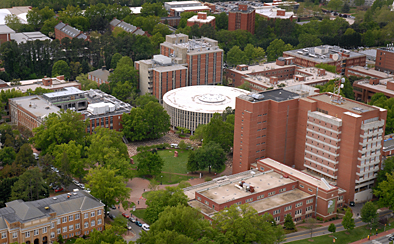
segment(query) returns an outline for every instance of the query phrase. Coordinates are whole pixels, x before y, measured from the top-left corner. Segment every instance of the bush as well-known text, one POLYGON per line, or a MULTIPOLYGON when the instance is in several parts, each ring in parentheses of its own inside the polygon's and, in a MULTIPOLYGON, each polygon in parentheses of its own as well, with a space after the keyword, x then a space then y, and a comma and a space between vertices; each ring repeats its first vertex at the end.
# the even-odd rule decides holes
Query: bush
POLYGON ((206 177, 205 180, 207 182, 212 180, 212 178, 208 177, 206 177))

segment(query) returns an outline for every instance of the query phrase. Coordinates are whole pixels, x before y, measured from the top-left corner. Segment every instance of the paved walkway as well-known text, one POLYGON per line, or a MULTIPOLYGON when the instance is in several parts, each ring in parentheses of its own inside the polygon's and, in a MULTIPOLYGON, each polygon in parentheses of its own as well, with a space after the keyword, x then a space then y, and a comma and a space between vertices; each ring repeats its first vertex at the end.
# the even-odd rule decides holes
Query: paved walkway
POLYGON ((382 241, 388 241, 388 235, 393 235, 394 233, 394 229, 391 229, 385 232, 380 233, 376 236, 377 235, 372 235, 369 240, 366 238, 363 239, 352 243, 353 244, 370 243, 376 243, 373 241, 378 241, 379 244, 381 240, 382 241))

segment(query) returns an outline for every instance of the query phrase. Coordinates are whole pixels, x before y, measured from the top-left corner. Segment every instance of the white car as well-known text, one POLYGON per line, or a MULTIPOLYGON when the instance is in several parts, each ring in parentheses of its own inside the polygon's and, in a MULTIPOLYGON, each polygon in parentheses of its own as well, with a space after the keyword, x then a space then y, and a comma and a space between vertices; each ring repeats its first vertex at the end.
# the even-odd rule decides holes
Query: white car
POLYGON ((91 192, 89 188, 86 188, 84 191, 90 194, 91 192))
POLYGON ((85 189, 84 184, 80 184, 79 187, 83 189, 85 189))
POLYGON ((33 155, 36 161, 37 160, 39 159, 39 154, 37 153, 33 153, 33 155))
POLYGON ((143 224, 142 227, 143 230, 148 231, 150 230, 150 226, 147 224, 143 224))

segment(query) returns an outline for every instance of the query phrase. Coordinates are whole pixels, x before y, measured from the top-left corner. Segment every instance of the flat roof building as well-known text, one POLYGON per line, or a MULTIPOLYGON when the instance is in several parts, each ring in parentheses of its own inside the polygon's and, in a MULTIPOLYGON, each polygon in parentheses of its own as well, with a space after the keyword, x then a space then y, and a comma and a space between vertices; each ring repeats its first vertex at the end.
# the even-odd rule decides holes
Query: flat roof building
POLYGON ((394 72, 394 48, 393 44, 388 44, 387 47, 379 48, 376 50, 376 54, 375 69, 379 71, 386 72, 393 74, 394 72))
POLYGON ((282 89, 277 89, 262 92, 254 96, 239 96, 236 101, 235 118, 233 164, 233 173, 239 173, 250 169, 251 165, 261 159, 268 157, 317 177, 325 179, 332 184, 346 190, 345 199, 348 204, 350 201, 361 202, 372 199, 372 188, 381 163, 383 138, 387 113, 386 110, 344 98, 338 99, 330 93, 325 93, 304 97, 296 93, 282 89))
POLYGON ((208 24, 212 26, 213 27, 215 27, 215 17, 213 16, 207 16, 207 13, 205 12, 199 12, 197 15, 193 16, 187 20, 187 26, 192 26, 197 24, 200 27, 205 24, 208 24))
POLYGON ((202 6, 202 3, 198 1, 173 1, 171 2, 164 2, 164 7, 168 12, 173 8, 180 8, 191 7, 195 7, 202 6))
POLYGON ((251 166, 251 170, 228 176, 217 178, 212 181, 190 187, 184 189, 185 194, 189 197, 189 206, 199 209, 206 219, 212 220, 214 214, 227 208, 234 204, 240 205, 247 203, 257 211, 259 215, 263 215, 267 213, 271 214, 277 223, 283 223, 287 214, 290 214, 295 222, 299 222, 307 218, 314 217, 319 217, 325 220, 330 219, 336 216, 336 209, 343 206, 345 190, 329 184, 325 179, 314 177, 269 158, 258 161, 251 166))
POLYGON ((294 63, 301 66, 306 67, 315 67, 316 64, 326 64, 336 66, 336 72, 339 73, 344 74, 347 67, 356 66, 365 66, 366 62, 366 55, 364 54, 358 53, 341 48, 337 46, 323 45, 321 46, 304 48, 302 49, 297 49, 283 52, 283 57, 294 57, 294 63))
POLYGON ((229 11, 228 18, 228 30, 230 31, 239 30, 237 29, 245 30, 253 34, 254 34, 255 28, 255 9, 243 3, 236 6, 229 11))
POLYGON ((284 19, 293 20, 294 16, 294 12, 290 11, 287 11, 284 9, 279 8, 275 6, 266 6, 256 9, 256 14, 258 14, 268 19, 268 20, 273 19, 284 19))
POLYGON ((20 33, 13 33, 10 38, 18 43, 18 44, 25 43, 28 41, 37 41, 35 40, 43 41, 47 40, 52 41, 52 39, 40 32, 24 32, 20 33))

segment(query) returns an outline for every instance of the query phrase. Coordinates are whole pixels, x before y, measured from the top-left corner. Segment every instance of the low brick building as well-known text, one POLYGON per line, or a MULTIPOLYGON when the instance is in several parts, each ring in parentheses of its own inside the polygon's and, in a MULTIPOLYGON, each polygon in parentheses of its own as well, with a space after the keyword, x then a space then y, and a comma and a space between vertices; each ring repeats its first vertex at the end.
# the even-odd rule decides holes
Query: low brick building
POLYGON ((63 239, 68 239, 88 234, 95 230, 102 231, 104 228, 104 204, 84 191, 75 192, 64 194, 49 198, 27 202, 20 200, 11 201, 6 203, 6 207, 0 209, 0 231, 2 243, 23 243, 30 244, 37 243, 48 244, 57 241, 58 236, 62 235, 63 239))
POLYGON ((207 13, 205 12, 199 12, 198 14, 189 18, 187 22, 187 26, 190 26, 197 25, 200 27, 205 24, 211 25, 211 26, 215 28, 215 17, 213 16, 207 16, 207 13))
POLYGON ((376 54, 375 69, 379 71, 388 72, 388 73, 393 74, 394 72, 394 49, 393 44, 389 44, 388 47, 379 48, 376 50, 376 54))
POLYGON ((0 46, 3 43, 11 40, 11 34, 14 34, 15 32, 14 30, 10 28, 6 25, 0 25, 0 46))
POLYGON ((125 22, 123 20, 119 20, 115 18, 110 22, 110 26, 112 31, 117 27, 121 28, 125 31, 132 34, 139 35, 150 36, 147 31, 145 31, 140 28, 125 22))
POLYGON ((112 70, 110 71, 106 69, 106 66, 104 66, 100 69, 98 69, 94 71, 88 73, 88 79, 97 83, 98 87, 102 84, 104 83, 108 84, 109 83, 108 78, 110 74, 111 71, 112 73, 112 70))
POLYGON ((55 38, 59 40, 61 40, 66 37, 67 37, 70 39, 76 38, 85 40, 89 40, 89 36, 85 35, 82 31, 78 30, 78 29, 68 25, 62 22, 59 22, 55 27, 55 38))

